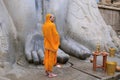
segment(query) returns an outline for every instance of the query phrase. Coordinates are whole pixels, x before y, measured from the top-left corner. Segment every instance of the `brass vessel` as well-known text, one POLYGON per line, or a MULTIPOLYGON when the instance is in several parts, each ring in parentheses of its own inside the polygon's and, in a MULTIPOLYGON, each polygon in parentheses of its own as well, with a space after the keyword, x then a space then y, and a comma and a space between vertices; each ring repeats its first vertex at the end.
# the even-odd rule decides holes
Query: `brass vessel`
POLYGON ((106 62, 106 69, 107 75, 111 76, 115 74, 117 63, 115 62, 106 62))
POLYGON ((111 47, 110 49, 109 47, 109 55, 110 57, 114 57, 116 52, 116 49, 111 47))
POLYGON ((97 43, 96 47, 96 51, 100 52, 100 43, 97 43))

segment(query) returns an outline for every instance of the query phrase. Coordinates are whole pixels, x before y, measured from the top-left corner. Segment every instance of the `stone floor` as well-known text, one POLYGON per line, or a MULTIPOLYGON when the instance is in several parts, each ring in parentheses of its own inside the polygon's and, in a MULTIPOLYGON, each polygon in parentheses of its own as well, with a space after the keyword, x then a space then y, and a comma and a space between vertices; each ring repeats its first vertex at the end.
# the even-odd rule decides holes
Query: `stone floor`
MULTIPOLYGON (((95 71, 92 70, 92 63, 90 63, 89 59, 85 60, 80 60, 76 58, 72 57, 70 57, 70 59, 68 63, 60 66, 62 66, 62 68, 53 67, 55 68, 54 69, 53 71, 58 74, 58 76, 54 78, 49 78, 46 76, 45 75, 44 71, 44 67, 41 65, 36 66, 32 64, 28 64, 25 60, 22 59, 15 63, 18 63, 13 65, 11 66, 13 67, 9 67, 8 63, 5 63, 5 67, 0 67, 0 80, 120 80, 119 77, 120 79, 120 72, 116 72, 114 76, 107 76, 107 75, 103 70, 99 69, 98 69, 95 71)), ((108 57, 108 61, 116 61, 120 66, 120 59, 117 57, 112 57, 114 58, 108 57)), ((100 57, 102 56, 98 57, 98 62, 96 63, 100 64, 101 62, 102 57, 100 57)))

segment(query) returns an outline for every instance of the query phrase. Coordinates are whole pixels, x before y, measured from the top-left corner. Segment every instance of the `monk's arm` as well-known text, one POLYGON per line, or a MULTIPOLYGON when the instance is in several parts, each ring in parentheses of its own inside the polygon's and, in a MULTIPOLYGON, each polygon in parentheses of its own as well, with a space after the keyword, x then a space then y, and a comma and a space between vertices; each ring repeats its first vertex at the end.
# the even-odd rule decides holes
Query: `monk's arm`
POLYGON ((59 47, 60 43, 60 37, 55 25, 53 25, 52 30, 54 40, 55 44, 58 46, 57 49, 59 47))

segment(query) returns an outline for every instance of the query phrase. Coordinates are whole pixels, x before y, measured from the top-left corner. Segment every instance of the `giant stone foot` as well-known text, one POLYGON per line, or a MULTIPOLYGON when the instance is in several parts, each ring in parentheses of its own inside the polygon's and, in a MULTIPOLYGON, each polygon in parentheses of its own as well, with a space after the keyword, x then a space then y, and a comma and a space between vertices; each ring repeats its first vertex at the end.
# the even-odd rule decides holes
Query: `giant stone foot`
POLYGON ((109 51, 110 46, 111 47, 114 47, 117 51, 118 54, 120 51, 120 40, 117 36, 115 32, 111 27, 112 26, 107 25, 103 19, 98 9, 98 7, 96 1, 97 0, 65 0, 67 1, 62 0, 58 1, 52 0, 45 0, 47 4, 46 6, 45 4, 45 9, 47 13, 49 12, 54 14, 56 16, 56 20, 57 28, 62 37, 64 37, 65 38, 61 39, 61 49, 65 51, 67 53, 73 55, 77 57, 79 57, 79 55, 83 56, 79 58, 81 58, 85 56, 85 58, 87 58, 89 54, 90 56, 90 51, 92 51, 96 50, 96 47, 99 42, 102 51, 103 50, 109 51), (84 53, 81 52, 83 51, 84 53), (85 55, 86 54, 88 55, 85 55))
POLYGON ((98 7, 96 1, 97 0, 70 0, 70 1, 67 19, 68 28, 65 30, 70 34, 65 34, 68 35, 79 43, 83 44, 86 47, 93 51, 97 48, 96 47, 97 43, 100 43, 101 50, 104 50, 109 51, 109 48, 112 47, 116 48, 116 49, 119 54, 120 48, 120 40, 115 33, 115 32, 112 28, 112 27, 106 24, 101 15, 98 9, 98 7))
MULTIPOLYGON (((40 64, 38 63, 42 64, 43 62, 44 56, 43 41, 43 37, 39 35, 41 34, 36 33, 34 34, 32 34, 28 35, 27 40, 26 38, 25 51, 26 59, 30 62, 34 62, 36 64, 40 64)), ((69 59, 69 55, 66 54, 61 50, 59 48, 58 52, 58 56, 57 59, 58 57, 58 62, 64 64, 62 63, 66 63, 69 59)))
POLYGON ((64 37, 61 39, 61 49, 67 53, 80 59, 84 60, 89 57, 90 57, 91 53, 91 51, 87 48, 80 44, 74 40, 70 38, 64 37))

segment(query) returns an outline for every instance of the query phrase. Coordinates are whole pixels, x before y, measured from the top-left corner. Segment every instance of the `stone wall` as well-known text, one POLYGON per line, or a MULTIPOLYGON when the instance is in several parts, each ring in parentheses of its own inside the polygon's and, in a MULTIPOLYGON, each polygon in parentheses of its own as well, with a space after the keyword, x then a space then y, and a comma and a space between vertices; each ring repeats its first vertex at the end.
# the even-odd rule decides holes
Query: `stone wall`
POLYGON ((99 11, 100 9, 101 15, 102 15, 104 20, 105 20, 106 24, 111 25, 115 31, 120 31, 120 9, 119 8, 107 7, 103 6, 99 6, 99 11))

